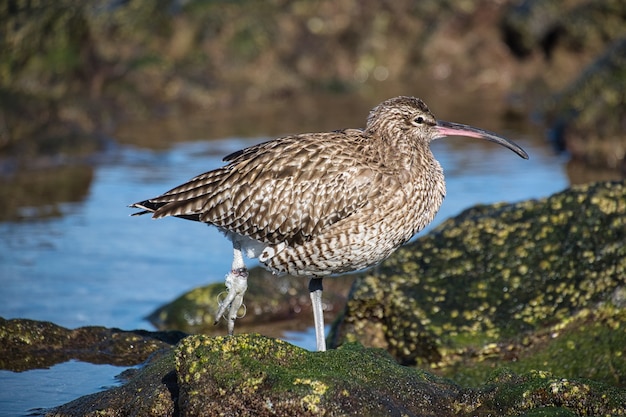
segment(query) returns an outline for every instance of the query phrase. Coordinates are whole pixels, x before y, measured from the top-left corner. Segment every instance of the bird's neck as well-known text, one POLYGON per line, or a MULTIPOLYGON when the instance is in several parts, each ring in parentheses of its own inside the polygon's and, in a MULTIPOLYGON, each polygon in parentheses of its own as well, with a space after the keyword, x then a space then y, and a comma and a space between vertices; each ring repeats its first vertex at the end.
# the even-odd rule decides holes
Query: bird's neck
POLYGON ((427 143, 396 132, 380 134, 381 141, 380 152, 380 157, 387 167, 391 167, 395 170, 402 171, 413 181, 427 173, 441 171, 441 167, 435 158, 427 143))
POLYGON ((428 143, 411 137, 397 135, 387 141, 384 158, 387 166, 392 166, 406 196, 406 204, 420 209, 415 212, 415 232, 419 231, 427 224, 431 222, 443 201, 446 193, 444 176, 442 167, 433 154, 428 143))

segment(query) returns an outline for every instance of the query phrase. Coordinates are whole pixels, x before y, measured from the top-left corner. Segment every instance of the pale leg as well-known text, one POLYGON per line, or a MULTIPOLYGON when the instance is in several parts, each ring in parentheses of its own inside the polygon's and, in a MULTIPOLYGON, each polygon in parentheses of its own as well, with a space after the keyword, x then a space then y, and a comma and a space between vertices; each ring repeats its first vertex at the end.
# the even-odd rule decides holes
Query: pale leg
POLYGON ((322 278, 312 278, 309 283, 309 288, 314 318, 314 323, 316 338, 316 343, 317 351, 326 351, 326 345, 324 327, 324 321, 322 299, 322 293, 323 289, 322 284, 322 278))
POLYGON ((215 324, 217 324, 228 308, 228 314, 226 317, 228 324, 228 332, 231 336, 234 331, 234 325, 239 309, 243 303, 243 298, 247 289, 247 284, 248 272, 243 260, 243 256, 241 252, 240 244, 236 240, 233 244, 234 256, 232 266, 230 273, 226 276, 225 283, 228 290, 227 297, 220 303, 218 311, 215 318, 215 324))

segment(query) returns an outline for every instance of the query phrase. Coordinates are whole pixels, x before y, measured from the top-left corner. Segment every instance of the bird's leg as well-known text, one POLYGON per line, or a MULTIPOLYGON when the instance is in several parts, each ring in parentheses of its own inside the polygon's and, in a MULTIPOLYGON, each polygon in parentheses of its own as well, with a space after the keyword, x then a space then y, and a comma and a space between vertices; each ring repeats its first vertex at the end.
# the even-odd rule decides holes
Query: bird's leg
POLYGON ((309 287, 310 295, 314 317, 314 321, 317 351, 326 351, 326 345, 324 327, 324 321, 322 299, 322 293, 323 289, 322 282, 322 278, 313 277, 309 283, 309 287))
POLYGON ((243 298, 247 288, 248 271, 244 263, 239 242, 233 242, 233 246, 234 254, 232 266, 230 273, 226 276, 225 283, 228 290, 226 298, 219 303, 219 308, 215 318, 214 324, 217 324, 222 316, 226 317, 228 324, 228 334, 232 335, 234 331, 234 323, 238 316, 238 310, 243 304, 243 298), (224 315, 228 308, 228 316, 224 315))

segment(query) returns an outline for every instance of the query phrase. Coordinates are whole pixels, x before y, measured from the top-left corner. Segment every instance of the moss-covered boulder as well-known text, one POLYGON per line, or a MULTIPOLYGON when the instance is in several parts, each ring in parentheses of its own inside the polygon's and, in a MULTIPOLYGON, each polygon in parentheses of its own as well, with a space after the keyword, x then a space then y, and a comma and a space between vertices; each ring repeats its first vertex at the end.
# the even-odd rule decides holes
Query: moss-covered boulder
POLYGON ((626 224, 626 183, 622 181, 575 187, 542 200, 474 207, 447 221, 427 235, 402 248, 375 270, 356 279, 342 319, 334 324, 331 344, 336 346, 346 342, 359 341, 365 345, 387 349, 401 363, 428 367, 463 384, 478 384, 496 367, 506 366, 520 373, 533 369, 546 370, 565 377, 587 377, 626 387, 626 224))
POLYGON ((281 341, 250 335, 233 338, 223 337, 214 338, 200 337, 186 339, 178 347, 176 354, 176 369, 179 376, 179 405, 193 415, 201 415, 206 410, 217 410, 226 415, 242 415, 248 408, 250 415, 353 415, 356 411, 363 415, 379 415, 391 410, 422 410, 423 415, 435 415, 444 410, 444 414, 450 414, 460 397, 460 391, 456 385, 420 371, 398 366, 386 352, 376 349, 365 349, 358 345, 347 345, 341 349, 324 353, 310 352, 281 341), (389 380, 402 381, 406 389, 397 389, 389 380))
POLYGON ((171 354, 165 354, 140 371, 125 385, 84 397, 50 411, 49 415, 60 416, 94 415, 105 416, 191 415, 196 416, 325 416, 372 415, 439 416, 538 415, 553 416, 626 415, 626 392, 597 383, 559 378, 545 373, 535 372, 522 375, 500 372, 484 386, 476 389, 463 389, 453 382, 413 368, 401 366, 383 350, 363 347, 359 344, 347 344, 336 350, 325 352, 310 352, 281 341, 252 334, 220 337, 193 336, 183 339, 171 354))

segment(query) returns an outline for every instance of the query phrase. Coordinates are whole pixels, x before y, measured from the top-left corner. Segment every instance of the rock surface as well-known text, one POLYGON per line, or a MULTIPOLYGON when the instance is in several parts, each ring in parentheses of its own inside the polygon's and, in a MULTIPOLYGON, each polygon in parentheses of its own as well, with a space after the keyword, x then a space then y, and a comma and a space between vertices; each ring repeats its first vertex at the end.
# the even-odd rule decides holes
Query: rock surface
POLYGON ((47 368, 59 363, 74 359, 96 364, 109 364, 121 366, 132 366, 140 363, 159 350, 167 350, 186 335, 178 331, 164 332, 149 332, 144 330, 126 331, 93 326, 71 330, 48 322, 20 319, 7 320, 0 317, 0 368, 18 372, 31 369, 47 368))
POLYGON ((511 92, 517 91, 518 95, 531 103, 525 111, 541 116, 543 124, 549 129, 548 138, 561 150, 566 149, 577 163, 575 171, 570 177, 581 183, 580 177, 584 176, 586 181, 602 179, 612 174, 609 178, 623 178, 626 174, 626 137, 623 126, 626 122, 626 66, 625 62, 626 38, 626 3, 620 0, 588 1, 569 0, 565 1, 526 0, 509 4, 503 15, 501 27, 504 38, 511 51, 519 58, 518 74, 526 81, 511 87, 511 92), (601 167, 606 171, 600 175, 594 171, 601 167), (584 167, 595 167, 592 171, 584 167))
POLYGON ((542 200, 474 207, 447 221, 427 235, 400 249, 378 268, 356 280, 342 319, 336 323, 331 336, 333 346, 357 340, 367 346, 385 348, 402 364, 419 364, 465 384, 480 384, 492 369, 503 365, 522 373, 532 369, 543 369, 566 377, 586 377, 625 387, 626 383, 626 211, 626 181, 574 187, 542 200))
POLYGON ((616 42, 584 71, 579 78, 565 89, 552 97, 543 107, 544 115, 550 126, 549 137, 558 146, 567 150, 573 158, 594 167, 608 167, 619 170, 626 176, 626 135, 623 130, 626 123, 626 73, 626 36, 616 42))
POLYGON ((437 416, 541 415, 547 416, 626 415, 626 392, 597 383, 559 378, 543 372, 533 372, 523 375, 501 372, 481 388, 463 389, 452 381, 437 377, 423 371, 398 365, 384 350, 363 347, 358 344, 347 344, 338 349, 322 353, 310 352, 281 341, 252 334, 222 337, 191 336, 182 340, 172 353, 164 355, 141 370, 124 386, 84 397, 50 411, 48 416, 143 416, 156 415, 179 416, 325 416, 372 415, 437 416))

